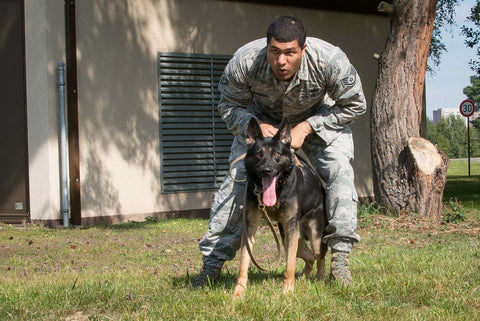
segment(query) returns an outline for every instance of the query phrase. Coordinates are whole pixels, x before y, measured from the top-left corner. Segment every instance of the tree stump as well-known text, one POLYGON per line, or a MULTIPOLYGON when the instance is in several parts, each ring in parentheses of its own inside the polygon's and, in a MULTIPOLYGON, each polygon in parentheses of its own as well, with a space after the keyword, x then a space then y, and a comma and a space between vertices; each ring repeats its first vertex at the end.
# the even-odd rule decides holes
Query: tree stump
POLYGON ((406 157, 407 171, 410 184, 415 190, 413 203, 417 205, 416 211, 421 217, 435 220, 443 218, 443 205, 442 201, 444 188, 446 184, 447 172, 449 161, 447 155, 440 150, 429 141, 420 137, 411 137, 408 141, 406 157))

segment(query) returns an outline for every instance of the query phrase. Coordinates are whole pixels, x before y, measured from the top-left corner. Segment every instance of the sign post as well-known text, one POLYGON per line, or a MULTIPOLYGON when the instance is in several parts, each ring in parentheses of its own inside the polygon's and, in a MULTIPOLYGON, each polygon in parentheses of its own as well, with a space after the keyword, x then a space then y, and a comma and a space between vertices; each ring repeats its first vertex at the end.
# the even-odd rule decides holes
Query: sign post
POLYGON ((470 123, 470 116, 472 116, 475 111, 475 105, 473 101, 469 99, 465 99, 467 100, 462 101, 459 108, 462 115, 462 116, 467 117, 467 141, 468 161, 468 176, 470 176, 470 129, 469 131, 470 123))

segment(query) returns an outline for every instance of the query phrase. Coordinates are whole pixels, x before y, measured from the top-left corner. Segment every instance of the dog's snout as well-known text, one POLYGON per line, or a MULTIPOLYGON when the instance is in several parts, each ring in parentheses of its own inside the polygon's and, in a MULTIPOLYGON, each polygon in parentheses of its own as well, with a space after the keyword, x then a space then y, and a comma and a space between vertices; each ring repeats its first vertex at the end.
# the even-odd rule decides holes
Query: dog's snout
POLYGON ((261 173, 264 176, 270 175, 272 172, 272 168, 268 167, 264 168, 262 168, 261 173))

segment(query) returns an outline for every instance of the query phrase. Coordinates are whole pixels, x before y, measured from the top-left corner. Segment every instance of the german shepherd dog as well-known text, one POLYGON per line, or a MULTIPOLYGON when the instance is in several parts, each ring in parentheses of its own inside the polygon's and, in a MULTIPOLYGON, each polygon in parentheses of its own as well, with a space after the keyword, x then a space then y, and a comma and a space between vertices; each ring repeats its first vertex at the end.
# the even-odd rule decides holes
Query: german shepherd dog
POLYGON ((247 139, 247 152, 244 160, 248 178, 245 209, 246 221, 246 232, 242 236, 239 273, 233 296, 241 296, 245 293, 248 276, 248 268, 251 260, 247 247, 247 242, 252 246, 254 242, 254 235, 264 215, 258 205, 262 202, 270 218, 277 221, 286 255, 286 270, 284 275, 283 290, 284 294, 294 291, 296 257, 301 258, 306 262, 302 274, 308 276, 316 259, 317 263, 317 279, 323 279, 325 274, 325 255, 327 251, 327 245, 322 242, 327 218, 324 206, 325 194, 319 177, 306 163, 299 159, 301 166, 297 165, 296 157, 290 148, 291 138, 291 129, 288 121, 283 121, 274 137, 264 137, 256 120, 252 118, 249 124, 247 139), (311 248, 307 247, 306 241, 310 241, 311 248), (260 190, 261 198, 257 196, 260 190))

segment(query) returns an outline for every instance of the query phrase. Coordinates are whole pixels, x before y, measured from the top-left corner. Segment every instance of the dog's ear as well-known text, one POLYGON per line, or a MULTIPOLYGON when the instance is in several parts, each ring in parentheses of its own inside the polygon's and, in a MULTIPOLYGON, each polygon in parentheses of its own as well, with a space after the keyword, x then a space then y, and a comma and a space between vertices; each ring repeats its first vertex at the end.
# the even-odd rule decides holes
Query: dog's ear
POLYGON ((246 141, 247 145, 250 145, 254 144, 256 140, 264 138, 260 127, 258 123, 254 117, 252 117, 249 122, 248 128, 246 141))
POLYGON ((280 125, 277 133, 274 137, 280 141, 280 142, 288 147, 290 147, 291 141, 292 141, 291 134, 291 126, 288 120, 287 119, 283 119, 281 124, 280 125))

